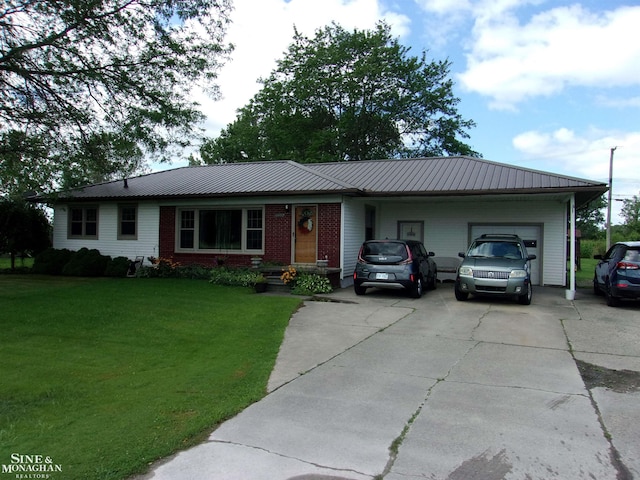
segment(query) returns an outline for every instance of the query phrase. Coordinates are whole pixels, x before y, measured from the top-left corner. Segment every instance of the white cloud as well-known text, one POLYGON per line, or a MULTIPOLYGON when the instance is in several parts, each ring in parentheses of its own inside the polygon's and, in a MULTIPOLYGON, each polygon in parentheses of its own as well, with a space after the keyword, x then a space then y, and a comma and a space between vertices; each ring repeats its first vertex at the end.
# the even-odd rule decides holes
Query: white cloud
POLYGON ((600 13, 594 13, 578 5, 558 7, 533 15, 524 24, 516 15, 515 0, 498 1, 493 9, 481 11, 477 8, 472 42, 467 57, 467 69, 459 78, 463 87, 491 98, 491 107, 499 109, 514 109, 518 103, 537 96, 549 96, 559 93, 568 86, 611 87, 635 86, 640 85, 640 44, 635 39, 637 26, 640 22, 640 7, 624 7, 600 13))
POLYGON ((347 29, 357 28, 361 29, 374 27, 377 22, 383 19, 392 27, 392 35, 401 37, 408 35, 410 20, 406 15, 383 9, 380 0, 234 0, 233 23, 229 29, 226 41, 234 43, 235 49, 231 61, 221 70, 218 81, 223 99, 216 102, 198 93, 197 99, 203 106, 203 111, 208 118, 205 127, 209 135, 217 135, 222 128, 235 119, 237 110, 246 104, 259 90, 258 78, 267 77, 276 65, 276 59, 282 58, 293 38, 294 26, 304 35, 313 36, 314 32, 334 21, 347 29))
MULTIPOLYGON (((640 174, 637 167, 640 160, 640 131, 634 132, 605 131, 593 128, 581 134, 567 128, 561 128, 551 132, 527 131, 513 138, 513 147, 524 155, 523 162, 527 167, 608 183, 611 148, 616 147, 613 157, 613 184, 612 194, 614 200, 621 200, 640 193, 640 174)), ((621 203, 614 201, 612 205, 613 224, 623 223, 620 215, 621 203)))

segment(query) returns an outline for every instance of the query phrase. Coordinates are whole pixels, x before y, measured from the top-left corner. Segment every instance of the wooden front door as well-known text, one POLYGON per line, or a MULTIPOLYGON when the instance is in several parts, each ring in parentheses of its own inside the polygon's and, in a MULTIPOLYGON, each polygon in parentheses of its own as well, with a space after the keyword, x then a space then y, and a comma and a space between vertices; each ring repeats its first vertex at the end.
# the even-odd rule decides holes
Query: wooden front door
POLYGON ((294 263, 316 263, 317 229, 317 206, 296 206, 294 212, 295 217, 294 230, 295 241, 294 244, 294 263))

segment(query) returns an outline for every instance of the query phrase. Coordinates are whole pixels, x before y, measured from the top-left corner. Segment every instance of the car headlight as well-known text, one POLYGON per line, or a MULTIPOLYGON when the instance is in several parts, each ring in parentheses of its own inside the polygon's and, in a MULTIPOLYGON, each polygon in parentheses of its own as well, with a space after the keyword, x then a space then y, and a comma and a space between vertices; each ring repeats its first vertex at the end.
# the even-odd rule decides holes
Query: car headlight
POLYGON ((466 276, 473 276, 473 269, 470 267, 460 267, 459 270, 459 275, 466 276))
POLYGON ((512 270, 510 273, 509 278, 526 278, 527 274, 525 270, 512 270))

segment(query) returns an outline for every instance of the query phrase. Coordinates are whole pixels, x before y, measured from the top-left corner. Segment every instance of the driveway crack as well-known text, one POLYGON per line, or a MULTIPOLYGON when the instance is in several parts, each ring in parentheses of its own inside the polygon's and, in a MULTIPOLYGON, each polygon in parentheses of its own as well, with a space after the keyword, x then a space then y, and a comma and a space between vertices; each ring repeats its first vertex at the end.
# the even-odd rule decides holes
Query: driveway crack
POLYGON ((468 356, 470 352, 476 348, 481 342, 477 342, 468 348, 466 352, 459 357, 449 368, 446 373, 442 378, 437 378, 435 383, 428 388, 424 399, 417 408, 405 424, 400 434, 394 439, 389 447, 389 458, 382 473, 375 478, 383 478, 390 472, 394 465, 398 455, 400 447, 410 430, 413 424, 420 414, 427 403, 434 390, 440 383, 445 382, 455 367, 468 356))
POLYGON ((210 440, 206 443, 214 443, 235 446, 261 451, 271 455, 303 463, 314 467, 341 473, 352 473, 365 476, 370 476, 367 474, 353 469, 332 467, 316 463, 292 456, 273 451, 259 446, 221 440, 210 440))
MULTIPOLYGON (((620 453, 613 443, 613 439, 606 425, 602 414, 596 400, 593 395, 592 389, 593 385, 588 384, 584 381, 583 372, 581 369, 581 362, 576 359, 574 350, 572 345, 563 319, 560 320, 570 353, 580 373, 588 393, 589 398, 605 438, 609 445, 609 453, 611 462, 617 472, 617 480, 633 480, 633 474, 623 462, 620 453)), ((575 311, 580 315, 580 313, 574 304, 575 311)))

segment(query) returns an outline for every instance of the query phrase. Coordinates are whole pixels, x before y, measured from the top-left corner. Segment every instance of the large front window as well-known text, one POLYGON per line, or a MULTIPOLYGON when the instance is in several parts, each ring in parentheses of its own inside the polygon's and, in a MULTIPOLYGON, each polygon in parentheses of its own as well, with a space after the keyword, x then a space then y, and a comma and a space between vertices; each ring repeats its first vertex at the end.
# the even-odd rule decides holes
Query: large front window
POLYGON ((230 251, 258 253, 263 250, 263 209, 258 208, 213 209, 200 208, 198 209, 181 209, 178 218, 179 231, 178 236, 178 249, 185 250, 230 251))

